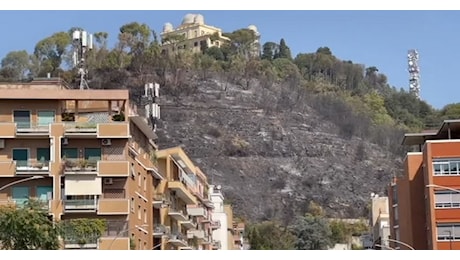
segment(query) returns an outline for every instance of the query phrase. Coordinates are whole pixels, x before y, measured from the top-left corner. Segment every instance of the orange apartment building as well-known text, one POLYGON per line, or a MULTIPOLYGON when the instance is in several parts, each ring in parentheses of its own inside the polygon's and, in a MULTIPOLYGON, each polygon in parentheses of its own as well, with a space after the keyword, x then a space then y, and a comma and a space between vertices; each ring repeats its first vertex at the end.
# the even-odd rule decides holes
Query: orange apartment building
POLYGON ((211 217, 213 206, 208 194, 209 186, 206 175, 197 167, 193 163, 190 159, 180 147, 159 150, 157 154, 158 166, 162 175, 163 180, 155 182, 153 191, 155 199, 154 224, 156 228, 155 235, 155 244, 158 245, 157 249, 168 250, 188 250, 193 249, 206 250, 210 250, 214 249, 215 243, 212 237, 212 231, 216 228, 213 224, 211 217))
MULTIPOLYGON (((417 152, 408 152, 404 162, 404 171, 402 176, 395 179, 389 188, 391 234, 391 238, 409 245, 418 250, 460 250, 460 120, 445 120, 437 131, 411 134, 406 134, 403 141, 404 145, 417 147, 417 152)), ((393 248, 408 249, 403 243, 392 243, 393 248)))
POLYGON ((152 185, 162 178, 151 159, 151 155, 157 149, 153 141, 156 136, 144 119, 130 109, 128 90, 79 90, 69 89, 58 81, 44 81, 38 82, 0 85, 0 204, 20 204, 31 198, 36 198, 44 202, 53 220, 57 222, 67 221, 78 218, 106 219, 105 231, 100 238, 89 239, 85 244, 77 243, 71 231, 67 231, 62 240, 64 249, 152 249, 154 240, 153 233, 153 203, 152 185))

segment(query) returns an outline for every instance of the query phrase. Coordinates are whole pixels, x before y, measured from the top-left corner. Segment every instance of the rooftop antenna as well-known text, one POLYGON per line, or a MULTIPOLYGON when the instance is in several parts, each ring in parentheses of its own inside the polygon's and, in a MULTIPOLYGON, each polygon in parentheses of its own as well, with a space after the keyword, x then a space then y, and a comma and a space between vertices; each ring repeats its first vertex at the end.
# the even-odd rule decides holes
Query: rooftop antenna
POLYGON ((147 99, 147 103, 145 106, 146 115, 149 120, 149 124, 151 125, 153 131, 156 132, 157 127, 157 123, 160 118, 160 107, 158 103, 159 93, 159 88, 160 88, 159 84, 155 83, 148 83, 143 87, 145 88, 144 99, 147 99))
POLYGON ((88 71, 86 65, 86 58, 87 52, 93 49, 93 35, 86 32, 87 31, 77 29, 72 34, 74 50, 73 55, 73 66, 78 69, 79 83, 79 87, 81 90, 86 89, 90 89, 87 81, 87 77, 88 71))
POLYGON ((418 64, 419 55, 417 51, 418 50, 412 49, 408 51, 408 60, 409 82, 409 92, 419 99, 420 99, 420 72, 418 64))

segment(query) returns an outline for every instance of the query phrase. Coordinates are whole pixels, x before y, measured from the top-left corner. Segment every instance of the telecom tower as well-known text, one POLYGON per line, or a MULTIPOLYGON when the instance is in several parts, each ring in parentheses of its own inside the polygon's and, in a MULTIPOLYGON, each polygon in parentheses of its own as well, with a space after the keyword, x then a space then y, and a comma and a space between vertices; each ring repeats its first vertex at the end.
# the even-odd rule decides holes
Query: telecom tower
POLYGON ((419 100, 420 98, 420 77, 419 72, 420 74, 418 63, 419 56, 417 50, 413 49, 408 51, 408 61, 409 81, 409 92, 416 96, 419 100))
POLYGON ((93 48, 93 35, 89 34, 85 31, 76 29, 72 34, 74 50, 73 55, 73 63, 74 67, 78 69, 79 83, 79 89, 89 89, 88 83, 86 78, 88 73, 86 66, 86 58, 87 52, 93 48))
POLYGON ((149 124, 151 125, 153 131, 155 132, 156 130, 157 123, 160 118, 160 107, 158 103, 159 93, 159 88, 160 88, 159 84, 155 83, 148 83, 144 85, 145 89, 145 92, 143 98, 147 101, 145 106, 146 116, 149 120, 149 124))

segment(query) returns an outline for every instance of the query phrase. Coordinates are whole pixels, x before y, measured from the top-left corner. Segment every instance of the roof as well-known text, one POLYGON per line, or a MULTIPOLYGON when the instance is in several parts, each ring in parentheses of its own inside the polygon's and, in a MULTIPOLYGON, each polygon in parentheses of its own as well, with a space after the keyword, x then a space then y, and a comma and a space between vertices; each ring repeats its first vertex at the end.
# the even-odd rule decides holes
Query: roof
POLYGON ((405 133, 402 143, 404 145, 419 145, 423 144, 428 140, 432 140, 449 139, 448 133, 450 128, 451 138, 457 136, 460 138, 460 119, 452 119, 448 120, 444 120, 440 127, 437 131, 435 130, 431 131, 427 131, 420 133, 405 133))

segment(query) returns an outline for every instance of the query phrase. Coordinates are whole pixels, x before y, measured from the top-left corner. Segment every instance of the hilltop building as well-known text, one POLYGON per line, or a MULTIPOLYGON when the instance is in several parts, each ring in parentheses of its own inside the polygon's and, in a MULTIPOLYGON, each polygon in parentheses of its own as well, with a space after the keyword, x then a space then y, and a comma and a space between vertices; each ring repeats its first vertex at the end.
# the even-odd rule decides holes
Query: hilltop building
MULTIPOLYGON (((201 52, 206 48, 215 47, 219 48, 224 44, 231 41, 230 38, 223 36, 222 30, 220 28, 205 24, 204 16, 200 14, 186 14, 183 19, 180 25, 176 28, 169 22, 164 24, 162 34, 161 32, 162 46, 163 50, 170 52, 175 52, 181 50, 191 50, 196 53, 201 52)), ((258 31, 256 26, 251 25, 247 28, 255 32, 256 40, 252 46, 250 51, 253 56, 259 56, 260 52, 260 34, 258 31)))

